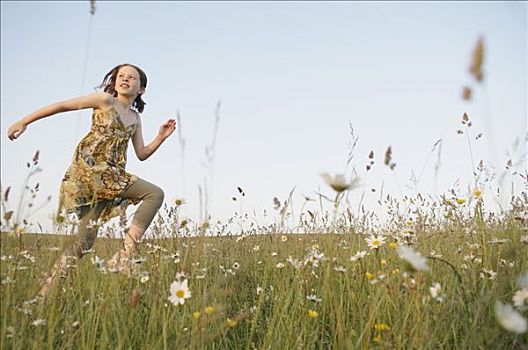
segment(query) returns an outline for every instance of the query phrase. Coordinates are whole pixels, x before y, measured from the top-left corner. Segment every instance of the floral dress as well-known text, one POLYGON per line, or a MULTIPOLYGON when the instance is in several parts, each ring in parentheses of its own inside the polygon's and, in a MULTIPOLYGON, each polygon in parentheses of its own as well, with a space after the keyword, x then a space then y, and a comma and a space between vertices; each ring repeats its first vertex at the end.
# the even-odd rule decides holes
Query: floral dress
POLYGON ((105 110, 93 109, 91 130, 79 143, 74 153, 72 163, 62 179, 59 196, 59 212, 58 219, 61 220, 65 214, 74 213, 79 214, 79 207, 93 205, 100 201, 109 201, 109 205, 105 209, 99 220, 104 222, 113 217, 124 213, 128 205, 137 204, 139 200, 124 200, 119 196, 139 178, 125 171, 128 143, 130 138, 134 133, 137 127, 137 122, 127 126, 123 123, 115 106, 105 110))

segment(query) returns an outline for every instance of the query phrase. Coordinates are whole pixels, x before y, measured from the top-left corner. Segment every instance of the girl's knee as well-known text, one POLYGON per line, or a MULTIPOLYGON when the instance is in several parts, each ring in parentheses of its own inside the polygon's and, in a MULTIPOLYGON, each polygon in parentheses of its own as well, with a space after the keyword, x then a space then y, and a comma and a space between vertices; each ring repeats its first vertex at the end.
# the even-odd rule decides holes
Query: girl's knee
POLYGON ((165 195, 163 190, 159 187, 157 186, 153 186, 151 198, 152 198, 152 200, 158 208, 161 207, 162 204, 164 200, 165 195))

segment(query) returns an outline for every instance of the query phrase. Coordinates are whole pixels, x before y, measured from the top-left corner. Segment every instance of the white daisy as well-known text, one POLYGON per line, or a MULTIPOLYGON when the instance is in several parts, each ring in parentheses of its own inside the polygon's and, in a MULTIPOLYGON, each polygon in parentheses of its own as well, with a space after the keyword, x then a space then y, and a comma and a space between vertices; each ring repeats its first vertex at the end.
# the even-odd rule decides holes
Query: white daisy
POLYGON ((333 177, 326 173, 321 174, 321 175, 327 184, 335 191, 339 193, 356 188, 359 186, 360 181, 359 177, 355 177, 349 182, 347 182, 344 175, 340 174, 336 175, 333 177))
POLYGON ((170 285, 170 294, 168 300, 175 305, 180 305, 184 304, 185 300, 191 297, 191 293, 188 288, 188 282, 186 279, 182 281, 181 280, 175 281, 170 285))
POLYGON ((375 236, 373 235, 365 239, 367 243, 367 244, 370 249, 379 249, 380 246, 384 245, 385 241, 385 237, 384 237, 380 235, 375 236))
POLYGON ((480 273, 480 277, 484 279, 494 280, 496 277, 497 273, 492 270, 482 269, 480 273))
POLYGON ((421 255, 417 252, 411 247, 403 245, 399 245, 397 249, 399 257, 407 261, 411 266, 414 270, 423 271, 429 271, 429 267, 428 267, 426 258, 421 255))
MULTIPOLYGON (((181 281, 187 279, 188 277, 187 273, 185 272, 177 272, 176 275, 176 279, 177 281, 181 281)), ((220 266, 221 269, 224 270, 223 266, 220 266)))
POLYGON ((334 268, 335 271, 343 273, 346 272, 346 268, 344 266, 340 265, 336 266, 334 268))
POLYGON ((528 328, 528 323, 526 319, 524 319, 520 313, 514 310, 512 306, 508 304, 504 304, 497 300, 495 307, 495 313, 498 323, 506 330, 514 333, 521 334, 525 332, 528 328))
POLYGON ((443 302, 445 298, 445 295, 441 294, 441 284, 436 282, 430 287, 429 288, 431 296, 433 299, 439 302, 443 302))
POLYGON ((368 255, 369 255, 367 251, 358 251, 355 255, 350 257, 350 261, 353 262, 361 259, 368 255))
POLYGON ((143 273, 142 271, 140 275, 139 278, 140 276, 140 281, 141 283, 145 283, 149 281, 149 275, 147 271, 143 271, 143 273))
POLYGON ((291 266, 297 269, 300 269, 302 266, 302 262, 297 259, 295 259, 290 256, 285 260, 291 265, 291 266))
POLYGON ((319 303, 323 300, 320 298, 318 298, 315 294, 311 294, 306 297, 308 299, 306 300, 312 301, 318 303, 319 303))
POLYGON ((512 298, 514 306, 520 311, 524 311, 524 310, 528 309, 528 287, 526 287, 522 289, 517 291, 516 292, 512 298))
POLYGON ((310 264, 314 267, 318 267, 320 260, 321 262, 324 258, 324 253, 320 253, 316 250, 318 249, 312 249, 308 254, 306 258, 304 263, 305 265, 310 264))

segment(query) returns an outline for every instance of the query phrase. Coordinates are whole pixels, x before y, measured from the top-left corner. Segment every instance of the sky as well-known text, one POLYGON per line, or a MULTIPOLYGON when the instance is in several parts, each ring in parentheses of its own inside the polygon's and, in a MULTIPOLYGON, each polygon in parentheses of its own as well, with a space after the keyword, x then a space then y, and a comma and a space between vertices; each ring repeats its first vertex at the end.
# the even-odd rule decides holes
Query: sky
MULTIPOLYGON (((1 187, 12 187, 7 209, 15 210, 27 174, 26 163, 39 150, 41 172, 32 176, 30 183, 40 182, 36 205, 51 195, 51 201, 28 219, 50 231, 61 179, 70 163, 76 145, 90 128, 91 109, 64 113, 34 122, 16 142, 8 141, 5 131, 12 123, 44 105, 93 92, 110 69, 121 63, 135 63, 147 73, 146 107, 142 116, 144 142, 151 142, 163 121, 180 116, 179 128, 148 161, 140 162, 129 146, 127 170, 164 188, 166 204, 184 197, 183 215, 200 222, 200 186, 208 199, 208 211, 214 219, 224 220, 242 211, 264 220, 263 212, 273 213, 273 196, 283 202, 294 187, 294 206, 298 211, 306 196, 317 199, 317 193, 333 196, 320 173, 360 176, 362 186, 348 194, 351 205, 365 204, 367 210, 381 210, 377 203, 381 191, 395 195, 444 194, 454 187, 462 196, 474 187, 471 159, 466 136, 457 134, 463 112, 472 120, 470 144, 474 164, 481 160, 498 176, 507 174, 501 186, 517 194, 523 189, 511 171, 526 171, 528 71, 527 2, 150 2, 96 1, 95 15, 90 14, 90 1, 52 2, 1 1, 1 187), (478 38, 484 39, 483 82, 477 82, 468 70, 478 38), (392 170, 383 164, 385 151, 390 146, 396 167, 392 170), (350 125, 358 137, 350 165, 346 165, 352 141, 350 125), (471 87, 474 94, 469 102, 461 98, 463 85, 471 87), (436 172, 438 145, 432 153, 433 145, 441 138, 440 166, 436 172), (366 170, 371 150, 375 153, 372 169, 366 170), (513 159, 513 169, 504 174, 507 160, 513 159), (214 158, 208 160, 204 148, 214 149, 214 158), (417 185, 413 185, 412 176, 422 174, 417 185), (237 187, 245 192, 242 198, 237 187)), ((486 195, 496 191, 498 181, 486 183, 486 195)), ((311 201, 306 208, 319 206, 311 201)), ((498 200, 507 203, 507 195, 498 200)))

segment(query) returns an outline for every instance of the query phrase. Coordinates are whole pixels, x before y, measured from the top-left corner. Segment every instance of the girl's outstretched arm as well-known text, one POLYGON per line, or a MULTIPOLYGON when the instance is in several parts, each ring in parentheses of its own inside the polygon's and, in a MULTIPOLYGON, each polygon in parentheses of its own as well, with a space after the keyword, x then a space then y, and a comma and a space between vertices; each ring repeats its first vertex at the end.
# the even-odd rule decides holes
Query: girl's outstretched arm
POLYGON ((67 100, 54 103, 35 111, 32 113, 24 117, 10 126, 7 131, 7 135, 10 140, 15 140, 23 133, 29 124, 40 119, 60 113, 65 112, 89 108, 99 108, 103 109, 108 108, 112 105, 112 101, 113 97, 109 94, 102 92, 97 92, 91 94, 67 100))
POLYGON ((136 154, 139 160, 143 161, 150 157, 159 147, 174 131, 176 127, 176 121, 173 119, 169 119, 164 123, 161 126, 158 134, 152 142, 145 147, 142 134, 141 119, 139 119, 137 128, 135 132, 132 137, 132 141, 134 148, 136 154))

